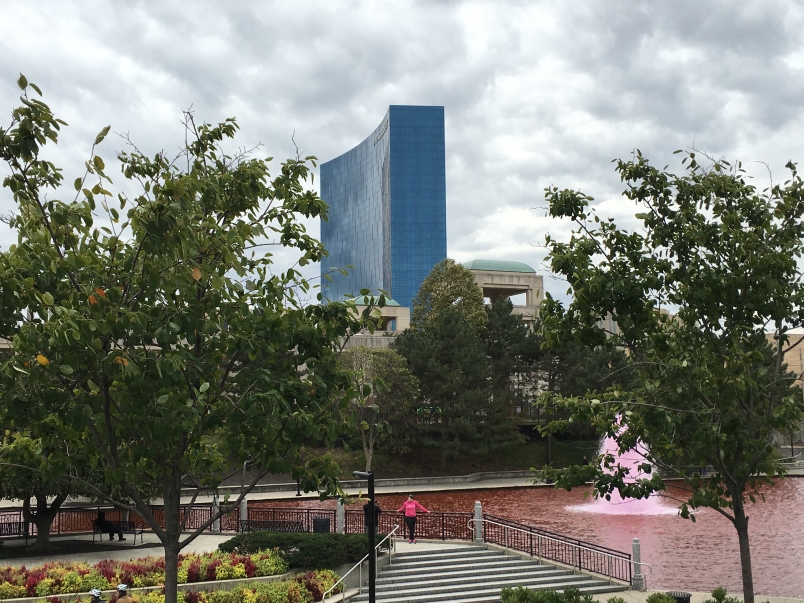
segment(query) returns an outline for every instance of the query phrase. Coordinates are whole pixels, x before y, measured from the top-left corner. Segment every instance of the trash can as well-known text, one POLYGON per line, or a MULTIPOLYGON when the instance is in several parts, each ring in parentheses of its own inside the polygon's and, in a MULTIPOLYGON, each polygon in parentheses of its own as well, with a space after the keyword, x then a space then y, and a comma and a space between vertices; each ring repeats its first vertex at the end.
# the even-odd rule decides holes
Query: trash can
POLYGON ((691 597, 691 593, 682 591, 671 591, 664 593, 667 595, 675 599, 677 603, 690 603, 691 597))
POLYGON ((319 517, 317 518, 313 518, 313 533, 330 533, 330 519, 325 517, 319 517))

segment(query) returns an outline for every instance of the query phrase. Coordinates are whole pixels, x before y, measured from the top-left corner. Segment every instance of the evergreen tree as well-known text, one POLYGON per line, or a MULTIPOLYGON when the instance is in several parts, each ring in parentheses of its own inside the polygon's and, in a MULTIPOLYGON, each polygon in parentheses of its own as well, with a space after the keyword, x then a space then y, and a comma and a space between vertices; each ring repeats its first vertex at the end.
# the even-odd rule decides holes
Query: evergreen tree
POLYGON ((407 359, 413 373, 419 379, 422 404, 417 433, 421 446, 437 448, 441 455, 441 468, 445 468, 446 460, 462 454, 485 454, 516 441, 518 433, 507 403, 495 401, 491 394, 491 369, 483 341, 478 333, 458 308, 448 307, 439 312, 420 328, 403 332, 395 341, 395 349, 407 359))

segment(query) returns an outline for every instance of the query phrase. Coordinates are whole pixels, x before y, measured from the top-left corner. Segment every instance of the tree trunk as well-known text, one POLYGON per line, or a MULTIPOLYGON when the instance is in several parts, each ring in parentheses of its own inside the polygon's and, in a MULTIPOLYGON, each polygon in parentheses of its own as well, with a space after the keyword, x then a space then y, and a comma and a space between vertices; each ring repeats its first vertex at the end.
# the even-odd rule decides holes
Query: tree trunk
POLYGON ((732 494, 734 515, 734 524, 738 534, 739 548, 740 553, 743 589, 743 594, 745 603, 754 603, 754 590, 751 558, 748 529, 748 518, 745 513, 744 502, 740 493, 736 495, 732 494))
POLYGON ((181 549, 180 544, 182 522, 180 478, 174 475, 170 475, 165 478, 163 485, 164 522, 164 538, 163 542, 165 558, 165 603, 177 603, 178 557, 181 549))
POLYGON ((365 430, 361 430, 362 441, 365 460, 365 471, 370 473, 373 457, 373 447, 374 439, 372 431, 374 426, 370 426, 368 434, 365 430))
POLYGON ((165 603, 177 603, 177 587, 178 559, 180 551, 177 538, 176 542, 164 544, 165 562, 165 603))
POLYGON ((23 506, 23 517, 24 521, 32 523, 37 527, 37 535, 32 550, 42 552, 47 552, 53 549, 50 539, 50 531, 52 523, 56 516, 60 507, 66 499, 68 495, 60 495, 55 498, 52 504, 48 507, 47 498, 43 493, 35 495, 37 508, 36 513, 32 513, 29 498, 24 501, 23 506))
POLYGON ((545 464, 549 466, 552 464, 552 435, 549 433, 546 437, 546 455, 545 464))
POLYGON ((370 473, 372 464, 373 456, 373 451, 371 447, 365 446, 364 445, 365 465, 365 471, 370 473))

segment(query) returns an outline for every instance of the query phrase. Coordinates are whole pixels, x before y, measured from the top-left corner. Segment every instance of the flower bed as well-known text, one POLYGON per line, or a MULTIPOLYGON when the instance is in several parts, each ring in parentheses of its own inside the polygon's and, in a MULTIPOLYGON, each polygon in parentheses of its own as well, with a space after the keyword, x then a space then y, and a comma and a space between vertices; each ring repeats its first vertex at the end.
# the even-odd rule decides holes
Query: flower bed
MULTIPOLYGON (((93 588, 104 590, 112 589, 120 582, 133 587, 156 586, 164 584, 164 557, 147 557, 131 561, 102 560, 93 566, 85 563, 55 562, 31 569, 7 567, 0 569, 0 599, 4 599, 86 592, 93 588)), ((280 554, 274 551, 264 551, 251 554, 213 552, 199 555, 195 554, 179 555, 178 583, 187 583, 268 576, 284 573, 288 566, 280 554)))
MULTIPOLYGON (((323 593, 334 585, 340 577, 332 570, 318 570, 301 574, 289 580, 267 583, 246 584, 230 590, 221 590, 210 592, 178 591, 178 603, 313 603, 321 600, 323 593)), ((158 592, 152 592, 140 595, 135 592, 131 594, 140 603, 165 603, 165 595, 158 592)), ((89 603, 89 597, 75 599, 74 603, 89 603)), ((118 595, 113 594, 108 603, 116 603, 118 595)), ((46 599, 36 603, 51 603, 46 599)), ((332 594, 341 592, 340 586, 332 594)))

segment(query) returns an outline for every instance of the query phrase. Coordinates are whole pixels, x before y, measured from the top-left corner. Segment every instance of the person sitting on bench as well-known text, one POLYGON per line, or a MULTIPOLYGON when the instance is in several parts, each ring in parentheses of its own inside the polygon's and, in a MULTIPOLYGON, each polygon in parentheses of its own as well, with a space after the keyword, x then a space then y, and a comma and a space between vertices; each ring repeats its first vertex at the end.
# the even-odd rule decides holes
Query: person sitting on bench
POLYGON ((123 541, 127 539, 123 536, 122 529, 118 526, 105 519, 105 512, 99 510, 97 519, 93 522, 97 530, 102 533, 108 533, 110 537, 110 541, 114 539, 114 534, 118 533, 118 540, 123 541))

